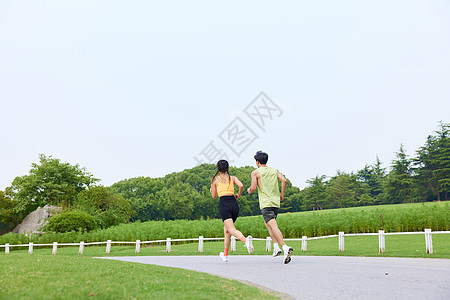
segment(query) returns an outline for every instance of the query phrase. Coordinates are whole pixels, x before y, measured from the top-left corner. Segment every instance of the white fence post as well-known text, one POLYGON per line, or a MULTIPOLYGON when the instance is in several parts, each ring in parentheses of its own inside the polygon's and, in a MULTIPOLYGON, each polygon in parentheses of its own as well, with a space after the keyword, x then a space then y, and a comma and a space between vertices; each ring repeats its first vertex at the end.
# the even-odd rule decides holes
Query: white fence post
POLYGON ((307 236, 302 236, 302 243, 301 250, 302 252, 306 252, 307 250, 307 236))
POLYGON ((199 236, 199 241, 198 252, 202 253, 203 251, 203 245, 204 239, 203 241, 204 237, 203 236, 199 236))
POLYGON ((107 240, 107 242, 105 254, 110 254, 111 246, 111 240, 107 240))
POLYGON ((9 254, 9 243, 8 243, 6 244, 5 245, 5 254, 9 254))
POLYGON ((236 238, 233 236, 231 236, 231 240, 230 251, 235 252, 236 250, 236 238))
POLYGON ((79 250, 79 254, 83 254, 84 248, 84 241, 81 241, 80 243, 79 250))
POLYGON ((379 253, 385 253, 385 234, 384 230, 379 230, 378 234, 379 240, 379 253))
POLYGON ((136 246, 135 253, 140 253, 140 240, 136 240, 136 246))
POLYGON ((29 254, 32 254, 33 252, 33 244, 31 241, 29 244, 29 251, 28 249, 29 254))
POLYGON ((171 238, 167 238, 166 241, 166 252, 171 252, 171 238))
POLYGON ((339 251, 342 251, 340 252, 344 251, 344 232, 340 231, 339 234, 339 251))
POLYGON ((427 254, 431 254, 433 253, 432 236, 431 229, 425 229, 425 234, 426 252, 427 254))
POLYGON ((266 237, 266 252, 270 252, 271 250, 272 241, 271 237, 266 237))
POLYGON ((56 255, 57 251, 57 245, 58 243, 57 242, 53 242, 53 244, 52 255, 56 255))

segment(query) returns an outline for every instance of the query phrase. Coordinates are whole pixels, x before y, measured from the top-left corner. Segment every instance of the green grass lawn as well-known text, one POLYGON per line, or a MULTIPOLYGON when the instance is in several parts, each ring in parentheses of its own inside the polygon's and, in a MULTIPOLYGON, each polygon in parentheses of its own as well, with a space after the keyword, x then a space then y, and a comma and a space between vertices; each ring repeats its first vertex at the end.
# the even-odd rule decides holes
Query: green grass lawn
POLYGON ((277 299, 275 295, 243 283, 203 273, 180 269, 135 263, 94 259, 88 256, 70 255, 69 248, 65 248, 60 255, 53 256, 46 251, 38 250, 32 255, 15 251, 7 255, 0 255, 0 299, 161 299, 277 299))

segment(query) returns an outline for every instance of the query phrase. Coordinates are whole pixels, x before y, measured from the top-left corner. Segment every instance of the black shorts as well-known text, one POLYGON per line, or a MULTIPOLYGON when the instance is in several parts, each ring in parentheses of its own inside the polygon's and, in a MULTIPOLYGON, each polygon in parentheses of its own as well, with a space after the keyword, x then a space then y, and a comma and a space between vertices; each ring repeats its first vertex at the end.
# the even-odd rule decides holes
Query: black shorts
POLYGON ((261 208, 261 212, 263 216, 264 220, 266 223, 272 219, 276 219, 276 216, 277 218, 279 208, 273 207, 266 207, 262 209, 261 208))
POLYGON ((239 207, 236 198, 233 196, 221 196, 219 202, 219 212, 223 221, 230 218, 234 220, 232 221, 235 222, 239 214, 239 207))

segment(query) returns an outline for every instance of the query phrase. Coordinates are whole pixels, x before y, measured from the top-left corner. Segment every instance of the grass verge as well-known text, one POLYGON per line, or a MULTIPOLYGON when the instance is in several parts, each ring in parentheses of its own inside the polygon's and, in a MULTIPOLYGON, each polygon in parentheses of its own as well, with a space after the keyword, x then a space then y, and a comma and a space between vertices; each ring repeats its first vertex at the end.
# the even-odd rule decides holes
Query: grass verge
POLYGON ((32 255, 18 252, 7 255, 1 255, 0 273, 2 274, 0 281, 0 299, 273 299, 278 298, 269 292, 235 281, 203 273, 180 269, 134 263, 94 259, 88 256, 68 255, 61 255, 52 256, 41 249, 32 255))

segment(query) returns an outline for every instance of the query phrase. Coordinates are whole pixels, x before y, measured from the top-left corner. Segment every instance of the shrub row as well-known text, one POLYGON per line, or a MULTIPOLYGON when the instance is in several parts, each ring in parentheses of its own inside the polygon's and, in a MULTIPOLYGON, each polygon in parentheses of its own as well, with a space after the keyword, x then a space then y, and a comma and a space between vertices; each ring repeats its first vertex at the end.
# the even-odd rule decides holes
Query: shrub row
MULTIPOLYGON (((449 202, 434 202, 432 203, 389 205, 305 212, 280 214, 277 220, 279 226, 285 238, 298 238, 304 235, 311 237, 338 234, 339 230, 348 233, 370 233, 383 229, 387 232, 400 232, 423 231, 426 227, 436 231, 450 231, 450 213, 449 202)), ((75 231, 64 233, 48 233, 41 235, 6 234, 0 237, 0 244, 25 244, 29 242, 39 243, 66 242, 94 242, 110 240, 119 241, 134 241, 138 239, 142 241, 165 239, 169 237, 173 239, 194 238, 199 236, 210 237, 223 237, 223 225, 220 219, 186 221, 188 220, 138 222, 127 224, 123 224, 106 229, 93 230, 89 232, 75 231)), ((268 234, 263 222, 262 216, 240 217, 236 223, 236 228, 246 235, 250 235, 254 237, 265 238, 268 234)))

